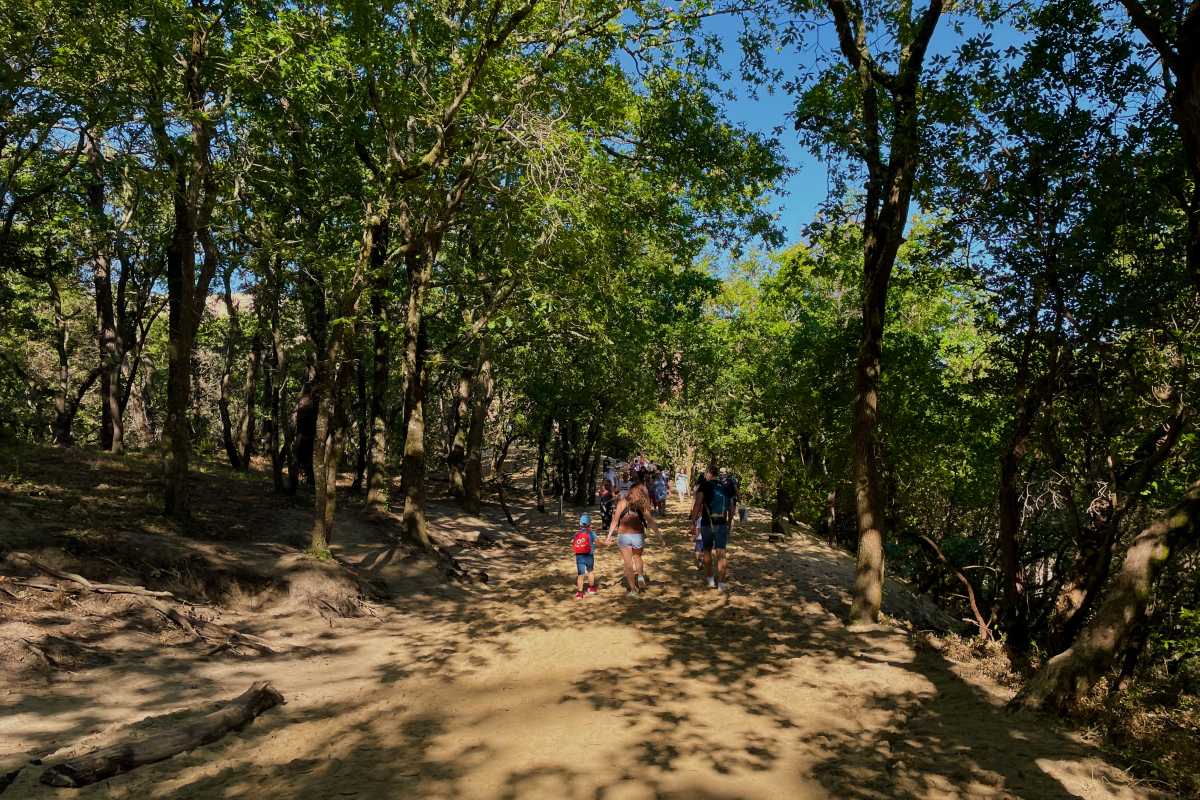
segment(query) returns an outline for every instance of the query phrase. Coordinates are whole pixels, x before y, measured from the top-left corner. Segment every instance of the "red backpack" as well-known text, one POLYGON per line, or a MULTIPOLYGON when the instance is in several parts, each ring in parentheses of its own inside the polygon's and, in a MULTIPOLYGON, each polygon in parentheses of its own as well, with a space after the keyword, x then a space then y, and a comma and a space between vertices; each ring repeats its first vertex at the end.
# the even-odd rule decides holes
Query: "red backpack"
POLYGON ((572 543, 574 553, 578 555, 585 555, 592 553, 592 548, 590 538, 590 531, 583 529, 575 534, 572 543))

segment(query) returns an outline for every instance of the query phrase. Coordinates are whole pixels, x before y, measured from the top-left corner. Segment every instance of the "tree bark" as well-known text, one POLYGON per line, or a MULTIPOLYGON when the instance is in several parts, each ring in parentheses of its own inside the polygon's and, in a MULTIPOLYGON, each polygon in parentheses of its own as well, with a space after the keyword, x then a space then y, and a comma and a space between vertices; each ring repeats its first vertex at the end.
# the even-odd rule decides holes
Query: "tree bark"
POLYGON ((404 379, 405 389, 405 433, 401 472, 402 490, 404 498, 402 522, 405 538, 430 552, 435 552, 435 547, 428 534, 424 511, 425 491, 424 395, 427 376, 426 362, 427 332, 423 312, 423 306, 432 272, 432 264, 437 252, 436 242, 432 242, 417 252, 410 251, 405 258, 408 284, 405 325, 404 379))
POLYGON ((1068 646, 1084 625, 1109 576, 1115 548, 1123 520, 1139 503, 1143 489, 1172 451, 1190 418, 1190 410, 1181 402, 1170 418, 1155 427, 1137 449, 1132 462, 1118 474, 1111 489, 1111 505, 1102 521, 1080 535, 1081 556, 1073 577, 1062 589, 1049 623, 1048 649, 1054 655, 1068 646))
POLYGON ((472 392, 470 422, 467 440, 465 495, 464 507, 470 512, 478 514, 481 508, 483 479, 482 452, 488 412, 491 405, 494 388, 491 359, 487 339, 481 339, 479 349, 479 366, 472 392))
POLYGON ((919 127, 918 90, 926 49, 942 13, 943 0, 932 0, 918 22, 900 33, 913 37, 904 45, 896 73, 880 84, 881 69, 872 59, 861 7, 841 0, 826 0, 838 33, 840 47, 860 85, 863 126, 861 155, 867 169, 863 232, 862 324, 855 367, 855 392, 852 421, 852 465, 859 536, 859 544, 850 623, 876 623, 882 603, 884 522, 878 470, 879 383, 888 285, 906 223, 919 154, 919 127), (889 116, 892 128, 885 163, 882 145, 880 96, 888 91, 892 102, 889 116))
POLYGON ((215 742, 230 732, 242 729, 264 711, 285 702, 281 694, 267 682, 261 681, 253 684, 247 691, 215 710, 191 722, 175 723, 167 730, 152 737, 124 742, 90 751, 50 767, 41 775, 40 782, 52 786, 77 788, 89 785, 144 765, 166 760, 177 754, 215 742))
POLYGON ((355 367, 356 387, 355 395, 357 414, 357 445, 355 475, 351 488, 351 494, 357 496, 361 494, 366 477, 370 436, 369 425, 369 399, 367 395, 366 360, 364 352, 358 359, 355 367))
POLYGON ((449 475, 449 489, 452 496, 462 498, 466 496, 465 477, 467 454, 467 441, 470 427, 471 389, 475 373, 472 368, 465 366, 460 371, 450 418, 451 444, 447 459, 449 475))
POLYGON ((232 392, 232 375, 237 346, 240 336, 240 317, 232 294, 231 281, 232 266, 223 272, 223 298, 227 314, 226 325, 224 363, 220 385, 220 395, 218 401, 218 407, 222 428, 222 442, 231 466, 235 471, 243 468, 240 453, 234 438, 230 408, 232 392))
POLYGON ((84 151, 91 173, 86 189, 87 201, 92 223, 93 250, 92 254, 93 278, 95 293, 97 343, 99 352, 101 421, 100 442, 102 450, 117 452, 122 450, 120 387, 120 370, 123 354, 114 308, 111 261, 111 241, 104 222, 106 216, 102 153, 94 132, 89 129, 85 136, 84 151))
POLYGON ((197 20, 181 57, 184 63, 184 92, 190 109, 190 137, 181 152, 176 143, 177 133, 168 130, 163 108, 152 109, 150 122, 161 158, 170 168, 172 181, 173 229, 167 255, 168 311, 168 378, 166 418, 164 428, 164 504, 166 515, 187 520, 191 511, 188 476, 190 455, 191 362, 197 328, 203 313, 205 300, 217 265, 217 254, 207 230, 216 199, 216 182, 211 161, 210 143, 217 123, 203 111, 207 104, 207 87, 203 85, 209 33, 197 20), (196 245, 198 237, 204 253, 199 271, 196 267, 196 245))
POLYGON ((388 474, 387 465, 388 431, 387 408, 390 379, 391 335, 388 312, 390 305, 386 292, 390 282, 390 275, 387 270, 387 250, 390 240, 390 228, 387 220, 382 220, 374 233, 371 255, 371 268, 375 283, 371 295, 373 350, 370 409, 370 437, 367 468, 367 507, 378 510, 386 510, 388 494, 388 474))
POLYGON ((1200 480, 1192 485, 1181 501, 1138 534, 1130 545, 1121 569, 1099 610, 1071 647, 1047 661, 1012 702, 1011 706, 1070 713, 1086 697, 1101 676, 1113 668, 1145 620, 1156 579, 1171 559, 1181 551, 1195 546, 1200 520, 1200 480))
POLYGON ((536 508, 541 513, 546 513, 545 502, 546 462, 547 448, 552 430, 553 418, 547 414, 544 419, 538 438, 534 482, 534 488, 536 499, 536 508))

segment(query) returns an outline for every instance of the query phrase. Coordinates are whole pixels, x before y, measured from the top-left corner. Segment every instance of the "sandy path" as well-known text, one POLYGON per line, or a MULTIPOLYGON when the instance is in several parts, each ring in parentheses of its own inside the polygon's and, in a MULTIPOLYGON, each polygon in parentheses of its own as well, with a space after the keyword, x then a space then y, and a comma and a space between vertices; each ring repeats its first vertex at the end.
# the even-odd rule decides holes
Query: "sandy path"
POLYGON ((543 534, 532 548, 487 550, 491 588, 440 587, 362 526, 347 530, 340 554, 401 593, 390 609, 375 618, 328 625, 293 618, 257 619, 256 633, 308 648, 308 656, 244 661, 191 661, 147 646, 143 660, 75 674, 36 697, 9 691, 0 710, 0 753, 51 750, 90 732, 96 742, 122 722, 237 693, 252 679, 270 678, 289 700, 240 733, 213 745, 79 791, 54 791, 37 785, 30 769, 9 789, 8 797, 215 798, 311 797, 421 798, 878 798, 915 797, 1131 798, 1148 796, 1092 749, 1037 717, 1004 713, 996 689, 963 679, 938 654, 912 648, 905 633, 887 627, 851 633, 839 621, 852 564, 847 556, 808 540, 783 546, 767 544, 761 522, 734 534, 731 594, 701 589, 678 507, 665 522, 674 538, 649 543, 648 565, 653 585, 648 596, 631 601, 617 585, 620 558, 613 548, 599 553, 600 595, 574 601, 568 534, 543 534))

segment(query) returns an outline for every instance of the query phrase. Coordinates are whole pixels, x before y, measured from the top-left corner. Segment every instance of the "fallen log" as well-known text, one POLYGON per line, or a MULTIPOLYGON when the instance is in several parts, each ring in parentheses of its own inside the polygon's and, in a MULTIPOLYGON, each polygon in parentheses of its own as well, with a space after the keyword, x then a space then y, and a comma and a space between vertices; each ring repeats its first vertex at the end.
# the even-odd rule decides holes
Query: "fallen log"
POLYGON ((49 786, 76 788, 86 786, 145 765, 165 760, 183 752, 215 742, 230 732, 240 730, 266 710, 286 702, 280 693, 267 682, 261 681, 253 684, 247 691, 215 710, 194 721, 145 739, 124 742, 100 748, 52 766, 42 773, 40 782, 49 786))

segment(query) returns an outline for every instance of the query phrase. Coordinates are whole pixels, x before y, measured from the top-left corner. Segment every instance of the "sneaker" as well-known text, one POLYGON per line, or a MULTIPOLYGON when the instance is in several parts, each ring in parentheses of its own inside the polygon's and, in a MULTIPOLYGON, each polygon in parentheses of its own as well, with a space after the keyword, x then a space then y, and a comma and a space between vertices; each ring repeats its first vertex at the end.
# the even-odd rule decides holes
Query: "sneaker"
POLYGON ((574 594, 575 599, 583 599, 585 596, 584 592, 580 591, 576 591, 575 596, 574 594))
POLYGON ((626 597, 638 598, 641 594, 636 590, 628 591, 626 597))
POLYGON ((596 586, 590 586, 586 588, 586 593, 590 595, 594 595, 598 593, 596 586))
POLYGON ((645 589, 648 582, 645 576, 641 574, 636 575, 636 580, 639 589, 645 589))
POLYGON ((720 582, 716 585, 719 592, 726 593, 727 591, 727 584, 724 582, 720 582))
POLYGON ((709 588, 718 588, 714 577, 709 576, 707 579, 707 584, 709 588))

